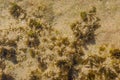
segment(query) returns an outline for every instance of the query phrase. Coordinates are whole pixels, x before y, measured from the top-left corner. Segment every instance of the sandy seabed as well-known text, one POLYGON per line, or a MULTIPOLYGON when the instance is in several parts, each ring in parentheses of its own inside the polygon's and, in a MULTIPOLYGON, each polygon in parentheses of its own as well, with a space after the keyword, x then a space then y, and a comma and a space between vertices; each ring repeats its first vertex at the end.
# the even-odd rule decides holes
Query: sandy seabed
POLYGON ((120 35, 120 0, 0 0, 0 80, 120 80, 120 35))

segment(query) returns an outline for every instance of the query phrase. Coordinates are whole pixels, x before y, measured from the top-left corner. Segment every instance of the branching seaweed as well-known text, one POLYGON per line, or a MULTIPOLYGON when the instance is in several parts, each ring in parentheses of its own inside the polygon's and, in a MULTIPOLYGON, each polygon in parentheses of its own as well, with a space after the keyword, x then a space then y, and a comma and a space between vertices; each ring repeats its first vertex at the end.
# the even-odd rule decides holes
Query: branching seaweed
POLYGON ((38 29, 42 30, 43 27, 41 23, 36 21, 37 20, 31 19, 30 19, 29 23, 29 27, 32 28, 38 29))
POLYGON ((79 21, 75 23, 72 24, 71 27, 72 30, 74 35, 75 35, 76 39, 81 41, 82 44, 84 44, 88 43, 92 40, 94 40, 95 34, 96 29, 100 27, 99 23, 99 19, 100 18, 96 17, 95 12, 96 14, 96 9, 94 6, 93 9, 88 12, 89 13, 85 12, 81 12, 81 17, 83 21, 84 22, 79 22, 79 21))
POLYGON ((20 19, 24 19, 26 17, 26 13, 25 12, 20 6, 15 3, 12 3, 12 5, 10 9, 10 13, 15 19, 22 18, 20 19), (20 16, 21 16, 22 17, 20 17, 20 16))

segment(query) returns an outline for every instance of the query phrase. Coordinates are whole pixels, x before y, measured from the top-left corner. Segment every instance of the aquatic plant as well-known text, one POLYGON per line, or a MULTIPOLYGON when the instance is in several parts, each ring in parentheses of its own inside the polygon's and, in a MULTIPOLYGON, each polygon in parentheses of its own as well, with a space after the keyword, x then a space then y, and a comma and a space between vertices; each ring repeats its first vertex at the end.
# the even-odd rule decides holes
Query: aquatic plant
POLYGON ((26 17, 26 13, 25 12, 20 6, 15 3, 11 3, 10 13, 13 17, 17 19, 20 18, 21 14, 22 15, 21 19, 24 19, 26 17))
POLYGON ((87 21, 88 20, 87 15, 87 13, 85 12, 81 12, 81 17, 83 21, 87 21))
POLYGON ((87 80, 95 80, 96 75, 94 74, 97 74, 93 71, 89 71, 89 73, 87 75, 87 80))
POLYGON ((41 72, 38 70, 34 70, 36 71, 31 71, 30 78, 29 80, 41 80, 41 72))
POLYGON ((111 55, 111 57, 118 59, 120 59, 120 50, 118 49, 114 49, 110 51, 111 55))
POLYGON ((35 19, 30 19, 29 23, 29 27, 32 28, 38 29, 42 30, 43 27, 41 23, 36 21, 35 19))
POLYGON ((2 73, 0 80, 15 80, 15 78, 8 74, 2 73))
POLYGON ((17 47, 17 44, 15 40, 7 40, 5 44, 6 45, 13 47, 17 47))
POLYGON ((99 23, 99 19, 100 18, 96 17, 95 12, 96 14, 96 9, 94 6, 93 9, 88 12, 81 12, 81 17, 83 21, 84 22, 77 21, 77 22, 72 24, 71 27, 72 30, 74 35, 75 35, 76 39, 81 41, 81 44, 91 43, 89 42, 94 41, 95 33, 96 29, 100 27, 99 23))
POLYGON ((28 33, 28 37, 35 38, 37 37, 37 33, 34 31, 30 30, 28 33))
POLYGON ((16 58, 16 54, 17 54, 15 49, 13 48, 7 49, 3 47, 0 49, 0 57, 4 59, 11 60, 15 59, 16 58))
POLYGON ((38 38, 28 39, 30 38, 28 38, 25 43, 27 43, 25 44, 29 47, 35 47, 39 46, 40 42, 38 38))
POLYGON ((35 58, 35 51, 32 49, 30 49, 29 52, 31 57, 34 58, 35 58))

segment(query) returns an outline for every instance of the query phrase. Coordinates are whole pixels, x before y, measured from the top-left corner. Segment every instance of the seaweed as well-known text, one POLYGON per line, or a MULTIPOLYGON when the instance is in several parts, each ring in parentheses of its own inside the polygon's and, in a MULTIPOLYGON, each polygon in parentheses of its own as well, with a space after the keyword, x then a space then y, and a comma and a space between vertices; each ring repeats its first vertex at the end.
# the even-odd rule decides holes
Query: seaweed
POLYGON ((91 67, 89 68, 99 67, 101 63, 102 64, 106 59, 105 58, 95 55, 91 55, 93 56, 89 56, 85 61, 84 59, 83 64, 87 64, 91 67))
POLYGON ((82 56, 80 54, 76 53, 75 53, 73 57, 73 65, 75 65, 82 64, 83 60, 82 56))
POLYGON ((117 76, 117 74, 115 72, 110 69, 108 69, 106 77, 108 80, 115 80, 117 76))
POLYGON ((120 59, 120 50, 118 49, 112 49, 114 50, 110 50, 111 56, 112 57, 118 59, 120 59))
POLYGON ((2 80, 15 80, 15 78, 8 74, 4 74, 3 72, 1 79, 2 80))
POLYGON ((54 36, 52 37, 51 38, 52 41, 56 41, 58 39, 54 36))
POLYGON ((69 39, 67 38, 63 38, 62 40, 62 44, 66 45, 66 46, 70 44, 69 39))
POLYGON ((48 48, 51 50, 55 49, 54 48, 54 46, 55 45, 52 44, 48 45, 48 48))
POLYGON ((106 67, 102 67, 99 69, 99 73, 102 74, 106 74, 107 72, 106 67))
POLYGON ((41 73, 37 70, 33 71, 32 70, 30 77, 30 79, 28 80, 41 80, 41 73))
POLYGON ((99 70, 100 74, 103 74, 106 80, 115 80, 117 78, 117 74, 109 68, 105 67, 101 67, 99 70))
POLYGON ((16 44, 15 40, 8 40, 5 44, 13 47, 17 47, 17 42, 16 44))
POLYGON ((35 38, 37 37, 37 35, 35 31, 30 30, 28 33, 28 37, 35 38))
POLYGON ((7 53, 8 55, 8 50, 6 48, 2 47, 0 50, 0 57, 2 58, 6 58, 7 53))
POLYGON ((38 38, 34 38, 32 39, 27 39, 26 41, 26 45, 29 47, 35 47, 39 46, 40 42, 38 38))
POLYGON ((89 71, 88 75, 87 76, 87 80, 95 80, 95 73, 93 71, 89 71))
POLYGON ((106 48, 104 46, 100 46, 102 47, 99 47, 100 52, 101 51, 105 51, 106 48))
POLYGON ((42 24, 39 22, 38 22, 34 19, 30 19, 29 23, 29 27, 32 28, 38 29, 42 30, 43 28, 42 24))
POLYGON ((17 62, 16 58, 16 54, 17 54, 15 49, 13 48, 7 49, 3 47, 0 49, 0 56, 2 59, 6 59, 11 61, 15 63, 17 62))
POLYGON ((42 59, 40 58, 42 57, 38 57, 38 59, 37 59, 39 63, 38 67, 43 71, 47 69, 47 65, 46 62, 42 59))
POLYGON ((23 19, 27 16, 26 15, 24 11, 20 6, 15 3, 12 3, 12 5, 10 9, 10 14, 16 19, 20 18, 21 15, 23 15, 21 19, 23 19))
POLYGON ((88 12, 91 13, 96 13, 96 7, 92 7, 92 9, 88 12))
POLYGON ((31 57, 34 58, 35 58, 35 51, 32 49, 30 49, 29 52, 31 57))
POLYGON ((28 32, 28 37, 26 41, 26 45, 29 47, 35 47, 39 46, 40 42, 38 36, 36 32, 31 30, 31 31, 28 32))
POLYGON ((81 17, 83 21, 83 22, 78 21, 72 24, 71 27, 72 30, 74 35, 75 35, 76 40, 79 40, 81 43, 81 44, 85 45, 84 44, 90 43, 94 43, 95 41, 95 34, 96 28, 97 30, 100 26, 99 21, 101 20, 97 17, 96 16, 96 15, 92 13, 96 13, 96 8, 92 8, 94 9, 90 10, 90 12, 81 12, 81 17))
POLYGON ((113 65, 114 70, 119 74, 120 74, 120 66, 118 64, 114 64, 116 65, 113 65))
POLYGON ((83 21, 87 21, 88 20, 87 15, 88 14, 84 11, 85 12, 81 12, 81 17, 83 21))
POLYGON ((77 72, 73 67, 71 67, 68 73, 68 80, 74 80, 75 78, 75 76, 77 72))
POLYGON ((56 62, 56 66, 60 68, 60 69, 64 71, 64 70, 67 71, 70 69, 72 64, 70 64, 72 63, 65 60, 59 60, 56 62))
POLYGON ((0 63, 0 69, 4 70, 6 66, 4 60, 1 60, 0 63))

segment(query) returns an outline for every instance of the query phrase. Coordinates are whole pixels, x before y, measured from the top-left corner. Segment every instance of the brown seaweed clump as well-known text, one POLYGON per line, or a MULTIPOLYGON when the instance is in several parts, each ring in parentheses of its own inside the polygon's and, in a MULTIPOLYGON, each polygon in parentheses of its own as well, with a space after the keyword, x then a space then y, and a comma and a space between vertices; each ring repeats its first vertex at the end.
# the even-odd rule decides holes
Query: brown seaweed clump
MULTIPOLYGON (((49 26, 50 27, 45 26, 41 23, 35 19, 29 19, 29 21, 28 26, 29 26, 28 30, 25 30, 27 36, 25 44, 28 46, 24 49, 23 47, 23 52, 27 54, 28 49, 30 51, 28 52, 33 59, 37 59, 38 65, 39 70, 35 70, 30 73, 29 80, 115 80, 120 72, 120 66, 118 65, 112 64, 113 68, 112 69, 108 67, 109 63, 106 63, 107 58, 103 58, 105 57, 98 55, 100 54, 92 55, 88 53, 86 55, 83 50, 83 45, 89 45, 87 44, 95 41, 95 31, 100 27, 99 20, 100 20, 96 15, 96 9, 94 6, 91 11, 86 12, 86 11, 80 13, 80 14, 82 21, 76 21, 78 22, 71 24, 71 28, 75 37, 74 41, 71 42, 68 37, 64 37, 56 32, 49 26), (87 69, 83 72, 82 69, 87 69)), ((16 57, 17 52, 16 51, 20 52, 17 47, 17 42, 8 40, 5 44, 12 48, 7 49, 9 48, 2 47, 0 50, 0 56, 2 60, 10 60, 15 61, 16 57)), ((15 18, 18 19, 24 13, 22 8, 16 4, 13 4, 10 10, 11 15, 15 18)), ((112 61, 120 59, 120 50, 118 49, 114 49, 110 51, 110 56, 107 57, 109 58, 113 57, 112 61)), ((4 74, 1 80, 8 80, 8 76, 10 80, 14 80, 9 76, 5 74, 4 74)), ((102 54, 107 49, 103 46, 102 45, 99 49, 99 50, 102 54)), ((5 65, 1 66, 1 65, 5 63, 0 62, 0 67, 3 71, 5 65)))
POLYGON ((34 70, 36 71, 32 71, 30 75, 30 79, 28 80, 41 80, 41 74, 39 70, 34 70))
POLYGON ((42 30, 43 27, 41 23, 36 21, 35 19, 30 19, 29 23, 29 27, 32 28, 38 29, 42 30))
POLYGON ((90 69, 91 68, 99 67, 105 60, 106 59, 97 55, 92 55, 88 57, 86 58, 88 59, 84 60, 83 64, 85 64, 89 65, 90 69))
POLYGON ((15 80, 15 78, 9 74, 6 74, 2 72, 1 74, 0 72, 0 80, 15 80))
POLYGON ((7 40, 5 44, 10 46, 11 47, 17 47, 17 44, 15 40, 8 40, 8 42, 7 40))
POLYGON ((111 55, 111 57, 118 59, 120 59, 120 50, 118 49, 114 49, 110 51, 111 55))
POLYGON ((9 60, 15 62, 16 62, 16 54, 17 54, 15 49, 13 48, 8 49, 3 47, 0 49, 0 55, 1 59, 4 59, 9 60))
POLYGON ((35 47, 39 46, 40 42, 40 41, 36 33, 36 32, 31 30, 31 31, 28 32, 28 37, 26 41, 26 45, 29 47, 35 47))
POLYGON ((25 19, 26 15, 25 11, 18 5, 16 3, 12 3, 12 5, 10 9, 10 14, 16 19, 20 18, 21 19, 25 19))
POLYGON ((94 8, 87 13, 88 12, 81 12, 81 14, 82 22, 79 22, 79 21, 75 23, 72 24, 71 27, 72 30, 74 35, 75 35, 76 39, 81 41, 81 45, 82 44, 88 43, 92 41, 93 42, 94 41, 95 33, 96 29, 100 27, 99 20, 101 20, 97 17, 96 16, 96 8, 92 7, 94 8))
POLYGON ((99 69, 99 72, 101 75, 100 76, 102 76, 101 78, 105 79, 105 80, 116 80, 117 76, 116 72, 113 71, 113 70, 111 70, 110 68, 107 68, 107 67, 102 67, 99 69), (102 75, 104 75, 102 76, 102 75), (103 76, 104 76, 104 77, 103 76))

